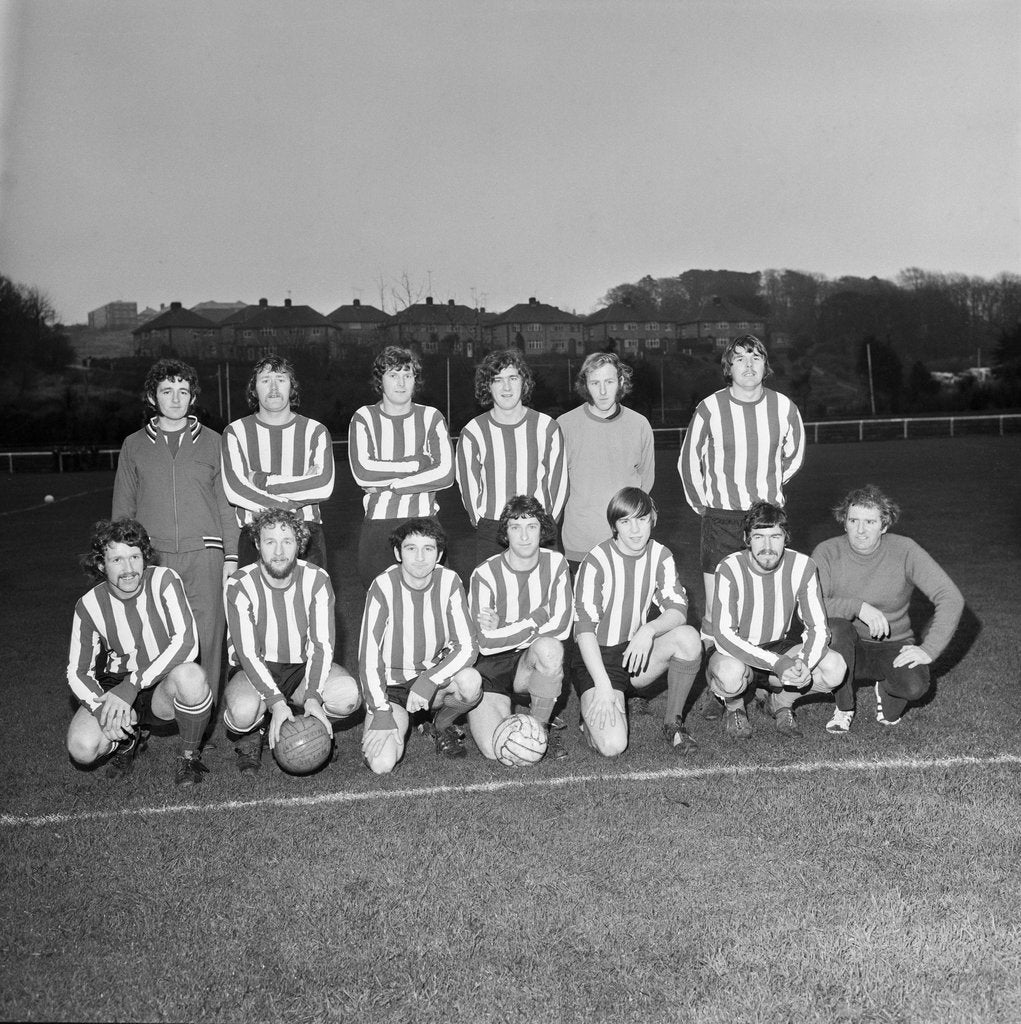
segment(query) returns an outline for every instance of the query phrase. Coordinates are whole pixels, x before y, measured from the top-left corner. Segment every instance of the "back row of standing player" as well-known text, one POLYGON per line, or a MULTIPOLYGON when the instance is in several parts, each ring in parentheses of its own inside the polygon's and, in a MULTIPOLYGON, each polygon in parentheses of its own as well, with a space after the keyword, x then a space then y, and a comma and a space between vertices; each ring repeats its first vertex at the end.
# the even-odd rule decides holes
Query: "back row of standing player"
MULTIPOLYGON (((358 551, 358 573, 369 592, 363 623, 360 671, 367 709, 364 751, 373 770, 390 771, 402 754, 409 712, 431 707, 438 751, 461 757, 465 748, 456 720, 465 713, 481 751, 493 757, 491 736, 517 694, 529 694, 536 718, 548 722, 560 693, 571 621, 570 577, 576 577, 574 677, 587 741, 602 754, 618 754, 628 743, 623 694, 667 675, 664 736, 682 754, 696 748, 681 715, 702 655, 670 552, 650 538, 655 521, 653 435, 648 421, 619 402, 630 390, 630 368, 610 352, 586 358, 576 383, 584 404, 555 420, 528 407, 533 375, 518 351, 493 353, 476 370, 476 398, 488 410, 463 428, 455 459, 440 412, 414 402, 422 371, 413 352, 388 347, 374 363, 373 384, 381 400, 356 412, 348 436, 352 473, 367 495, 358 551), (456 478, 476 536, 470 607, 459 625, 450 618, 465 602, 457 576, 436 564, 445 547, 435 495, 456 478), (561 518, 565 560, 549 548, 561 518), (440 596, 433 604, 401 600, 412 591, 440 596), (661 615, 647 622, 652 602, 661 615)), ((961 595, 931 559, 904 537, 882 540, 897 508, 875 488, 854 492, 838 511, 846 535, 820 546, 823 587, 814 561, 788 549, 783 487, 802 465, 805 435, 797 408, 784 396, 763 387, 769 360, 761 342, 749 334, 728 345, 722 360, 727 387, 699 403, 678 461, 687 499, 702 518, 701 556, 706 598, 702 640, 717 647, 708 664, 709 683, 730 736, 750 736, 744 698, 756 673, 773 685, 770 708, 781 732, 799 733, 791 708, 798 694, 813 688, 838 691, 831 733, 850 727, 855 676, 876 676, 877 719, 895 724, 908 700, 917 700, 929 686, 925 666, 948 642, 960 613, 961 595), (936 618, 921 646, 911 638, 906 604, 916 584, 936 603, 936 618), (800 640, 789 635, 795 610, 806 627, 800 640), (828 628, 823 597, 836 619, 828 628)), ((148 528, 159 563, 180 573, 194 615, 206 677, 216 681, 224 618, 220 591, 239 559, 249 584, 288 566, 288 586, 296 566, 270 549, 288 531, 313 566, 327 566, 319 503, 333 492, 332 440, 324 426, 297 413, 298 384, 287 361, 272 356, 257 363, 248 391, 253 414, 227 426, 218 460, 215 435, 188 413, 199 391, 192 368, 163 360, 150 371, 144 392, 156 415, 122 447, 112 515, 136 517, 148 528), (250 530, 260 511, 288 512, 273 518, 250 530)), ((331 705, 334 718, 354 710, 349 676, 320 657, 316 686, 305 659, 260 668, 239 653, 241 624, 230 636, 238 674, 227 688, 225 722, 240 734, 239 766, 256 767, 262 714, 271 711, 271 743, 295 693, 323 696, 341 675, 347 678, 331 705)), ((227 593, 227 611, 260 604, 236 582, 227 593)), ((247 632, 266 632, 252 611, 247 632)), ((265 636, 252 636, 249 647, 265 647, 265 636)), ((553 733, 553 756, 565 756, 553 733)))

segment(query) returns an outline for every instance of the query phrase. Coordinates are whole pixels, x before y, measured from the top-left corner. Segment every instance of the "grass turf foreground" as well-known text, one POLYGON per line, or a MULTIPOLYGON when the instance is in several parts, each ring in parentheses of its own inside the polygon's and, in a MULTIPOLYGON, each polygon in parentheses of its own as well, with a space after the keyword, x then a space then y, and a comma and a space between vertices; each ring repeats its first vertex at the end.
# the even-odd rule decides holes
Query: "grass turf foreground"
MULTIPOLYGON (((852 485, 874 479, 906 507, 902 531, 920 540, 960 584, 970 606, 954 645, 938 666, 934 698, 891 731, 875 724, 869 690, 859 691, 859 714, 848 737, 825 735, 829 704, 813 702, 800 714, 805 739, 783 740, 760 714, 748 743, 727 742, 716 725, 688 716, 702 752, 681 764, 658 738, 662 697, 633 722, 633 745, 618 762, 601 761, 568 732, 569 761, 514 773, 473 756, 463 763, 437 762, 429 740, 412 736, 405 764, 391 779, 375 779, 358 762, 356 725, 338 733, 338 761, 311 779, 289 779, 268 763, 253 786, 236 777, 221 734, 206 759, 213 771, 185 805, 170 783, 176 740, 156 737, 129 780, 117 785, 69 766, 62 745, 69 714, 62 672, 73 600, 85 588, 72 557, 84 548, 90 522, 109 508, 109 480, 101 474, 8 478, 3 487, 7 575, 4 603, 7 717, 0 778, 3 881, 0 1014, 4 1019, 286 1021, 716 1021, 1011 1022, 1021 1020, 1021 825, 1017 643, 1021 558, 1017 535, 1021 441, 1007 437, 814 448, 790 498, 797 547, 805 550, 837 529, 825 512, 852 485), (34 492, 59 499, 43 507, 34 492)), ((696 522, 682 505, 671 453, 660 453, 658 536, 673 548, 698 605, 696 522)), ((344 567, 354 532, 330 551, 342 622, 351 636, 360 611, 344 567)), ((326 526, 343 523, 343 508, 330 507, 326 526)), ((355 501, 344 484, 332 506, 355 501)), ((350 640, 342 660, 355 667, 350 640)))

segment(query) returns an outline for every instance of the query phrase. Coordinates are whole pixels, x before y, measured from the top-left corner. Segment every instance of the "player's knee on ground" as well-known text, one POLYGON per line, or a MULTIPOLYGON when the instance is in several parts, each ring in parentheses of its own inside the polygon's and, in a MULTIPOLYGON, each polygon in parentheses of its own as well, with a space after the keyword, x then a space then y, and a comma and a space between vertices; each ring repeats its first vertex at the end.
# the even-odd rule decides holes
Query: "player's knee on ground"
POLYGON ((395 739, 391 739, 386 744, 383 750, 374 756, 364 755, 365 762, 371 771, 377 775, 386 775, 392 773, 403 756, 404 745, 395 739))
POLYGON ((607 729, 595 729, 586 719, 586 727, 593 745, 598 753, 605 757, 615 757, 623 753, 628 745, 628 729, 622 715, 617 724, 607 729))
POLYGON ((361 701, 358 684, 352 676, 339 666, 333 665, 323 688, 324 692, 323 706, 328 715, 335 718, 345 718, 351 715, 359 706, 361 701))
POLYGON ((205 670, 198 664, 193 661, 176 666, 168 675, 167 680, 171 684, 173 695, 181 703, 192 706, 202 703, 210 694, 205 670))
POLYGON ((735 698, 741 695, 747 687, 750 675, 745 665, 736 659, 718 653, 710 659, 708 675, 710 687, 716 695, 725 700, 735 698))
POLYGON ((264 715, 266 709, 262 699, 244 672, 237 672, 230 680, 227 685, 224 698, 224 722, 230 730, 243 733, 252 729, 264 715))
POLYGON ((69 727, 66 742, 69 755, 78 764, 89 765, 112 751, 115 745, 104 737, 96 719, 86 709, 78 709, 69 727))

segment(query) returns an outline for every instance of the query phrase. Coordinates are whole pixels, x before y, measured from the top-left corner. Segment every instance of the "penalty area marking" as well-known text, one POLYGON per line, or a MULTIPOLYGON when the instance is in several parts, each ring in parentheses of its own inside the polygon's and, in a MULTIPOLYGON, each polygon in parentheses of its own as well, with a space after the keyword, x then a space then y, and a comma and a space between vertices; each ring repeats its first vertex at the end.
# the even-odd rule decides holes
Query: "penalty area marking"
POLYGON ((677 768, 609 774, 570 775, 553 778, 517 778, 459 785, 446 785, 390 790, 344 791, 314 795, 226 801, 204 804, 183 804, 28 816, 0 814, 0 825, 7 827, 60 825, 73 823, 194 813, 225 812, 264 808, 300 808, 373 801, 410 799, 446 795, 466 796, 527 788, 547 789, 593 783, 642 782, 670 780, 694 780, 726 776, 804 774, 828 771, 867 772, 895 769, 915 771, 973 766, 1021 765, 1021 756, 1003 754, 984 758, 969 756, 938 758, 897 758, 881 760, 818 761, 778 766, 750 765, 717 766, 702 768, 677 768))

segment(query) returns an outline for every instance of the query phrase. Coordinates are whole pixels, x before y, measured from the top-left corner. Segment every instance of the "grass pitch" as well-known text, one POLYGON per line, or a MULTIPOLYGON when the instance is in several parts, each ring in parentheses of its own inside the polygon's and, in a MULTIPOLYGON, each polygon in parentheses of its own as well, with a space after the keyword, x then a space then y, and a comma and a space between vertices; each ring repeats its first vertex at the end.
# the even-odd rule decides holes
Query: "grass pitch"
MULTIPOLYGON (((869 690, 859 691, 859 714, 849 737, 825 735, 829 704, 811 703, 799 715, 807 736, 787 741, 760 715, 748 743, 727 742, 716 725, 688 716, 702 752, 679 763, 658 736, 662 697, 633 722, 632 746, 619 761, 605 762, 578 743, 572 699, 567 762, 515 773, 474 755, 462 763, 439 762, 426 738, 412 737, 404 764, 391 779, 375 779, 359 762, 357 724, 338 733, 338 759, 320 775, 295 780, 267 765, 253 784, 236 776, 221 733, 206 758, 212 772, 186 805, 170 783, 176 738, 155 738, 131 777, 118 786, 69 765, 62 743, 70 712, 63 672, 73 602, 87 585, 74 565, 93 520, 109 512, 111 474, 7 477, 3 483, 6 740, 2 756, 3 927, 0 942, 0 1018, 13 1019, 284 1021, 1018 1021, 1021 1017, 1021 822, 1017 634, 1021 601, 1021 439, 965 439, 813 447, 790 495, 796 547, 806 551, 839 528, 826 512, 850 486, 876 481, 906 507, 900 529, 923 544, 961 586, 969 606, 954 643, 938 665, 933 698, 891 731, 875 724, 869 690)), ((353 669, 361 596, 352 574, 359 495, 345 474, 325 514, 342 637, 341 660, 353 669)), ((662 512, 656 536, 673 548, 698 616, 697 521, 683 503, 673 453, 661 452, 655 493, 662 512)), ((450 490, 441 496, 453 551, 468 527, 450 490)))

